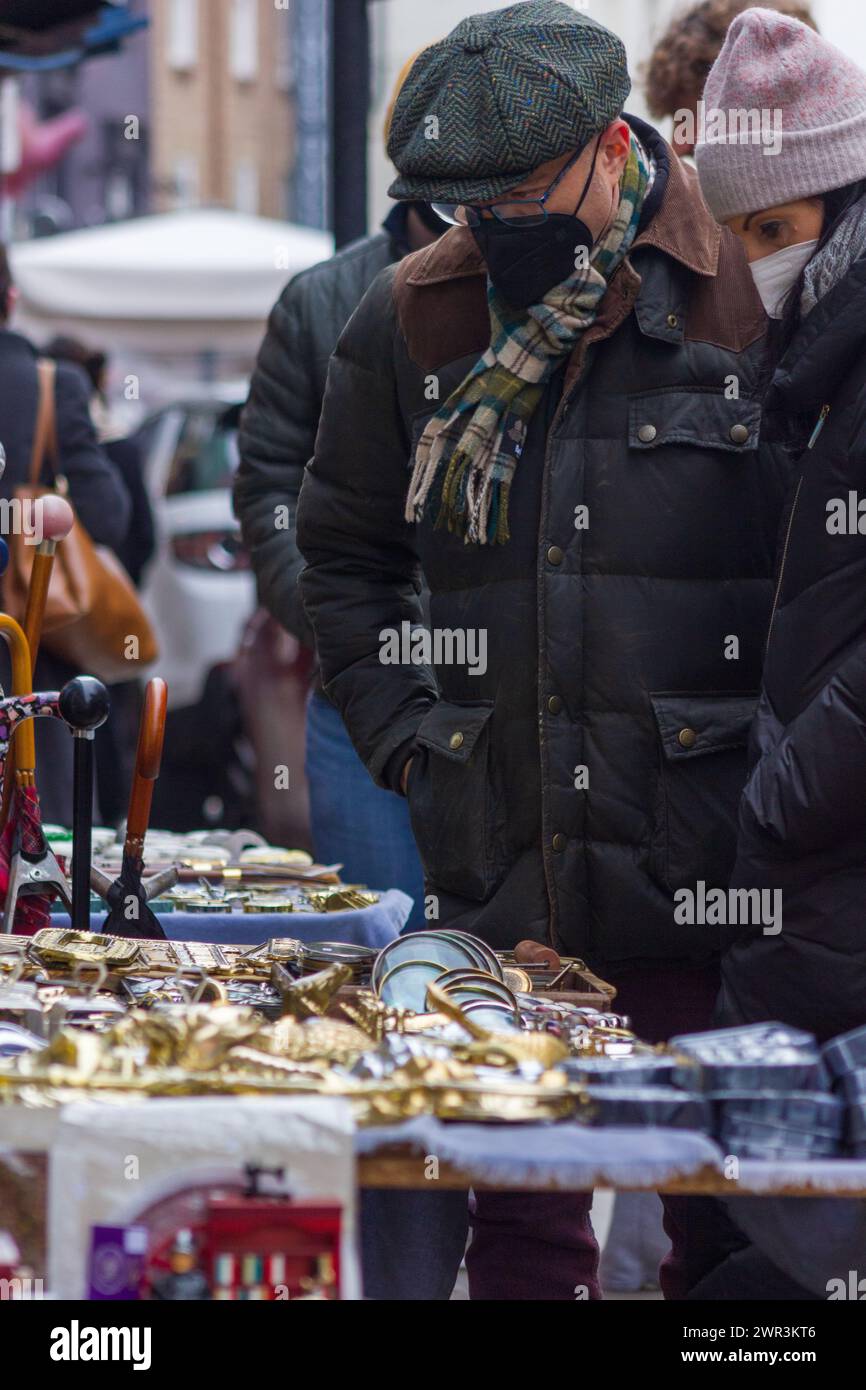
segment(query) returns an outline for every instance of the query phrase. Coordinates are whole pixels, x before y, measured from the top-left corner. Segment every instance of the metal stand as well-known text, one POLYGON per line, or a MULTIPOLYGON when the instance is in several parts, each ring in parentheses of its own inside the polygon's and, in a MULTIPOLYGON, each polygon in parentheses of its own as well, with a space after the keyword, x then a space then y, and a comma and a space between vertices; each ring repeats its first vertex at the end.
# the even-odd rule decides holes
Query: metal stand
POLYGON ((72 928, 84 931, 90 930, 90 874, 92 847, 92 822, 94 755, 94 729, 75 729, 74 734, 74 761, 73 816, 74 835, 72 859, 72 928))

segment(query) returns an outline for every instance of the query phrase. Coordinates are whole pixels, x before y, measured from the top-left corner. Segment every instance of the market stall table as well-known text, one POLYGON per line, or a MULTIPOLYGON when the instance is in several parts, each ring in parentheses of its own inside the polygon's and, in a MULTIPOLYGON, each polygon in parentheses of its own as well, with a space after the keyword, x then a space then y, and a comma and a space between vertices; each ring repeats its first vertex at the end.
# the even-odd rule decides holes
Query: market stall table
POLYGON ((644 1127, 593 1127, 567 1122, 530 1125, 500 1125, 445 1123, 426 1115, 395 1125, 362 1130, 356 1136, 359 1187, 431 1189, 430 1155, 438 1161, 436 1184, 444 1188, 488 1188, 525 1191, 587 1191, 599 1188, 659 1191, 684 1195, 825 1197, 866 1198, 866 1160, 841 1158, 806 1161, 739 1160, 737 1180, 725 1176, 726 1155, 713 1139, 693 1131, 644 1127))
MULTIPOLYGON (((517 1125, 443 1123, 428 1115, 399 1123, 358 1130, 355 1135, 358 1187, 431 1190, 430 1158, 437 1160, 436 1185, 444 1189, 476 1187, 522 1191, 650 1190, 684 1195, 866 1198, 866 1160, 845 1158, 805 1161, 740 1160, 737 1180, 725 1177, 725 1154, 711 1138, 693 1131, 652 1128, 591 1127, 571 1122, 517 1125)), ((0 1108, 0 1153, 44 1153, 49 1150, 64 1107, 34 1108, 13 1104, 0 1108)))
MULTIPOLYGON (((156 1270, 165 1237, 220 1201, 257 1202, 259 1191, 236 1191, 240 1170, 230 1134, 202 1145, 198 1114, 237 1124, 238 1114, 278 1117, 270 1146, 244 1149, 253 1171, 282 1174, 291 1201, 296 1155, 279 1115, 304 1112, 313 1127, 304 1162, 316 1151, 316 1115, 339 1109, 346 1184, 331 1208, 353 1214, 357 1189, 548 1191, 637 1190, 735 1199, 754 1196, 814 1199, 800 1210, 805 1225, 828 1220, 820 1198, 865 1198, 866 1029, 854 1030, 819 1050, 815 1038, 777 1023, 678 1037, 669 1053, 640 1042, 610 1007, 609 990, 579 962, 523 962, 520 950, 496 956, 473 936, 443 930, 400 936, 409 901, 395 892, 374 896, 346 890, 299 896, 291 913, 265 911, 165 913, 174 942, 138 942, 53 929, 7 941, 6 1044, 14 1050, 0 1071, 0 1221, 37 1271, 59 1288, 80 1287, 88 1239, 128 1221, 146 1224, 148 1268, 156 1270), (107 1194, 102 1174, 108 1135, 126 1156, 154 1125, 179 1139, 141 1167, 154 1191, 136 1188, 132 1207, 124 1180, 107 1194), (67 1227, 70 1164, 79 1154, 76 1212, 86 1198, 88 1215, 67 1227), (560 997, 571 971, 578 990, 595 986, 591 1004, 560 997), (181 978, 195 969, 217 998, 195 997, 181 978), (354 953, 323 943, 354 935, 354 953), (189 1163, 201 1160, 200 1181, 191 1185, 189 1163), (306 946, 284 934, 302 931, 306 946), (846 1151, 862 1158, 827 1158, 846 1151)), ((244 1258, 241 1287, 271 1298, 280 1282, 244 1258)), ((206 892, 192 901, 211 907, 206 892)))
MULTIPOLYGON (((273 937, 290 937, 304 941, 336 940, 381 949, 397 936, 406 925, 413 901, 400 890, 392 889, 382 893, 378 903, 368 907, 329 912, 255 913, 206 913, 177 911, 162 914, 160 920, 169 940, 182 941, 213 942, 218 944, 254 945, 273 937)), ((91 931, 102 931, 105 916, 104 912, 91 914, 91 931)), ((51 925, 62 928, 71 926, 68 914, 54 914, 51 925)))

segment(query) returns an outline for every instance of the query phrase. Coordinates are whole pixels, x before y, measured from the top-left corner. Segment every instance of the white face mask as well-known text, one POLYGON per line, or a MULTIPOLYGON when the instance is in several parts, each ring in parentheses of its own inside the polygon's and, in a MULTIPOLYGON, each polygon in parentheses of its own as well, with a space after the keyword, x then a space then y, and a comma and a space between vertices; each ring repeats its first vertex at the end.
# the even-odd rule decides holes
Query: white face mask
POLYGON ((812 256, 817 245, 817 238, 790 246, 750 263, 749 268, 767 315, 774 319, 782 318, 782 303, 801 272, 812 256))

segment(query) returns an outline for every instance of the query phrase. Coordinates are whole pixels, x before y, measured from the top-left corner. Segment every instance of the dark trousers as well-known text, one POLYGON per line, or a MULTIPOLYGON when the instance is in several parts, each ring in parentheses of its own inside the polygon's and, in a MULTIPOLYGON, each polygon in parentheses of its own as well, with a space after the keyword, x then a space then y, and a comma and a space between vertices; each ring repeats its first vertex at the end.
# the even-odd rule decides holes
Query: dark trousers
MULTIPOLYGON (((599 1251, 590 1220, 591 1193, 541 1194, 485 1191, 475 1194, 471 1215, 472 1241, 466 1258, 472 1299, 515 1300, 591 1300, 603 1297, 598 1277, 599 1251)), ((616 1011, 630 1015, 635 1032, 646 1041, 661 1042, 676 1034, 709 1028, 719 986, 718 967, 712 967, 659 968, 600 973, 617 986, 616 1011)), ((717 1228, 714 1205, 703 1211, 700 1199, 664 1196, 665 1224, 673 1246, 659 1273, 665 1297, 683 1298, 695 1283, 718 1263, 721 1235, 717 1228)))
POLYGON ((451 1296, 465 1248, 468 1226, 467 1192, 463 1191, 432 1192, 390 1189, 368 1189, 361 1192, 360 1209, 360 1246, 364 1298, 378 1301, 447 1301, 451 1296))

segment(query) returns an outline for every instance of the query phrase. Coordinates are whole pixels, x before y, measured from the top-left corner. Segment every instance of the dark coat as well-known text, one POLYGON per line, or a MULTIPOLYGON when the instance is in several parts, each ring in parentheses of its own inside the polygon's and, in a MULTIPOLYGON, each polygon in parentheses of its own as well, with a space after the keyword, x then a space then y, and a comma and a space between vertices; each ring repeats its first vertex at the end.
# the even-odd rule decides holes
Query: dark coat
POLYGON ((300 499, 298 538, 308 564, 300 582, 315 631, 326 692, 341 711, 360 755, 378 782, 396 789, 407 753, 416 753, 407 790, 416 841, 441 920, 477 932, 499 948, 535 936, 600 964, 709 958, 719 947, 714 928, 677 925, 671 891, 697 879, 724 885, 733 864, 736 818, 770 605, 773 552, 785 485, 784 465, 773 451, 757 451, 765 320, 741 247, 712 221, 693 180, 655 131, 634 121, 659 161, 656 202, 602 301, 598 319, 546 391, 533 418, 510 497, 511 541, 483 548, 403 517, 412 451, 426 420, 461 380, 490 341, 484 266, 469 230, 460 227, 379 277, 344 331, 330 369, 321 424, 300 499), (420 620, 420 570, 431 590, 431 623, 438 629, 484 629, 487 641, 487 671, 473 676, 466 665, 382 665, 380 633, 420 620), (578 505, 588 507, 588 529, 575 528, 578 505), (738 658, 725 656, 731 634, 739 640, 738 658))
MULTIPOLYGON (((99 445, 89 413, 90 384, 82 370, 70 363, 57 363, 55 393, 60 470, 68 481, 70 498, 80 520, 94 541, 114 547, 124 543, 130 523, 131 501, 119 471, 99 445)), ((5 449, 6 464, 0 484, 0 497, 11 500, 17 487, 28 483, 38 400, 37 351, 24 337, 4 328, 0 333, 0 441, 5 449)), ((35 725, 38 783, 44 819, 70 824, 72 809, 72 739, 58 720, 36 720, 35 725)), ((77 672, 43 648, 37 661, 34 682, 35 689, 56 690, 77 672)), ((10 690, 10 665, 5 643, 0 643, 0 685, 10 690)), ((46 466, 42 482, 52 482, 51 469, 46 466)))
POLYGON ((367 288, 380 272, 403 254, 403 248, 393 234, 383 231, 347 246, 332 258, 294 277, 286 286, 271 313, 251 383, 250 395, 241 417, 239 439, 241 461, 234 489, 234 503, 257 578, 259 599, 280 624, 310 648, 315 644, 298 592, 298 577, 304 562, 296 544, 296 510, 304 469, 313 452, 329 361, 340 334, 367 288), (288 507, 287 525, 276 526, 277 507, 288 507))
POLYGON ((142 448, 136 438, 122 437, 106 441, 103 445, 106 454, 118 471, 130 499, 131 514, 129 528, 124 542, 114 548, 135 586, 140 586, 144 569, 155 553, 156 543, 153 512, 143 472, 142 448))
POLYGON ((752 740, 752 771, 743 799, 734 886, 782 892, 782 926, 779 934, 744 933, 723 960, 722 1021, 729 1023, 778 1018, 825 1038, 866 1023, 866 557, 866 515, 856 513, 857 498, 866 499, 866 257, 807 316, 778 366, 765 402, 765 429, 786 441, 797 463, 788 517, 782 531, 778 597, 769 640, 761 700, 752 740), (836 501, 850 509, 854 492, 855 528, 851 534, 835 532, 836 501), (807 442, 826 406, 830 409, 811 449, 807 442))
MULTIPOLYGON (((80 368, 63 362, 57 364, 55 392, 60 469, 69 483, 69 496, 81 521, 94 541, 112 546, 124 541, 129 527, 131 508, 130 498, 119 473, 97 441, 89 411, 89 383, 80 368)), ((37 408, 38 386, 36 369, 37 351, 26 338, 5 328, 0 331, 0 440, 5 451, 6 466, 0 481, 0 497, 11 498, 16 488, 28 482, 37 408)), ((46 466, 42 481, 51 482, 51 470, 46 466)))

